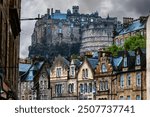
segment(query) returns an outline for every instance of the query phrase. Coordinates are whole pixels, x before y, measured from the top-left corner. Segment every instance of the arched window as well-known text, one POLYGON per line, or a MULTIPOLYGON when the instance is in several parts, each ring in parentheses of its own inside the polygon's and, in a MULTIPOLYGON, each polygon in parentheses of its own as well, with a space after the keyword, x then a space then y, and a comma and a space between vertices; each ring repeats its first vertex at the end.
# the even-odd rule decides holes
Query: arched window
POLYGON ((74 84, 72 82, 71 87, 71 91, 73 94, 74 90, 74 84))
POLYGON ((107 72, 107 68, 105 64, 103 62, 102 67, 102 72, 107 72))
POLYGON ((87 68, 85 74, 86 72, 86 78, 88 78, 88 70, 87 68))
POLYGON ((82 73, 82 77, 85 78, 85 70, 83 68, 82 73))

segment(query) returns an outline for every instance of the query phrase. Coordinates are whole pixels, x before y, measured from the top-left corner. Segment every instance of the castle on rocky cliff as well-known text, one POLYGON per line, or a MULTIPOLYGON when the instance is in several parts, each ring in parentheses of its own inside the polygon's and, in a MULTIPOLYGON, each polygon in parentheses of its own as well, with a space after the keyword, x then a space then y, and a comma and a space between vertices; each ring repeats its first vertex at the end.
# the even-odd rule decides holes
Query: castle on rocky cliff
POLYGON ((113 43, 113 30, 118 27, 122 24, 118 21, 116 17, 110 17, 109 14, 106 18, 102 18, 97 12, 90 14, 81 14, 79 11, 79 6, 73 6, 71 11, 69 8, 66 13, 61 13, 61 11, 60 10, 48 9, 46 14, 42 16, 38 16, 39 20, 35 23, 35 26, 34 31, 32 35, 32 42, 30 47, 29 48, 29 57, 42 56, 42 57, 51 58, 59 54, 63 56, 69 56, 73 54, 83 54, 88 51, 97 51, 106 47, 107 47, 113 43))

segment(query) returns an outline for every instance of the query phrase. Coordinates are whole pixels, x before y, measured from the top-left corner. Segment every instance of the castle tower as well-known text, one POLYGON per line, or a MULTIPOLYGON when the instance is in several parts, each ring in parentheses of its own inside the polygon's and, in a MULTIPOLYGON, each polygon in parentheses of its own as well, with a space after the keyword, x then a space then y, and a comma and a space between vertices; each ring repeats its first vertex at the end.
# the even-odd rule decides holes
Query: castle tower
POLYGON ((73 13, 74 14, 78 14, 79 12, 79 6, 74 6, 72 7, 73 13))

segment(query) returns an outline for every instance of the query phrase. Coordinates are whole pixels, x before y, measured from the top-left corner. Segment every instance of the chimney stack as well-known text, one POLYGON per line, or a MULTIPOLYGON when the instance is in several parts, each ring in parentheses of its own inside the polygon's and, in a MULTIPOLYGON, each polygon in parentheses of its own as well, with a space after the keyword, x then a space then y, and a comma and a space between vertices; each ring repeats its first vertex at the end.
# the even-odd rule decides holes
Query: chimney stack
POLYGON ((48 7, 47 9, 47 15, 51 14, 50 13, 50 9, 48 7))
POLYGON ((53 13, 53 8, 51 8, 51 16, 53 13))
POLYGON ((123 17, 123 25, 125 26, 129 24, 129 23, 133 21, 133 18, 129 17, 123 17))

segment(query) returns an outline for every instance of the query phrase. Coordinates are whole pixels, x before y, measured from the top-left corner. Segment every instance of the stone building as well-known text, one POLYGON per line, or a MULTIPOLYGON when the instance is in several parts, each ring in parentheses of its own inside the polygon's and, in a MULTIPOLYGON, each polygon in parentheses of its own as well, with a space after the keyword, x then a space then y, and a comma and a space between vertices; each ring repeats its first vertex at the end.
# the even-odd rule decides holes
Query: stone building
POLYGON ((17 86, 19 75, 19 68, 18 70, 19 64, 19 48, 20 36, 19 34, 21 30, 20 29, 20 16, 21 4, 21 0, 0 0, 0 91, 0 99, 17 99, 18 88, 17 86))
POLYGON ((75 71, 75 65, 73 69, 73 61, 71 66, 70 66, 70 62, 66 59, 63 57, 59 55, 60 56, 56 57, 53 63, 51 68, 50 69, 50 80, 52 92, 52 97, 50 97, 54 100, 73 100, 77 99, 77 86, 75 71), (70 72, 69 69, 71 67, 72 72, 70 72), (69 77, 70 75, 70 79, 69 77))
POLYGON ((42 56, 49 57, 56 56, 60 54, 64 56, 69 56, 72 54, 76 54, 83 53, 87 51, 97 51, 102 48, 106 47, 112 44, 113 40, 112 39, 113 33, 114 28, 117 28, 120 23, 118 22, 116 17, 112 17, 102 18, 97 12, 90 14, 81 14, 79 11, 79 6, 73 6, 72 9, 72 13, 70 9, 67 10, 67 13, 63 13, 62 14, 60 10, 55 10, 55 12, 53 11, 53 7, 51 10, 47 8, 47 13, 40 17, 39 15, 39 19, 35 24, 35 26, 34 31, 32 35, 32 43, 30 47, 29 48, 29 57, 38 56, 42 56), (43 52, 44 49, 44 54, 43 52), (47 50, 52 50, 50 51, 47 50))
POLYGON ((94 71, 96 66, 98 62, 98 60, 96 59, 89 58, 85 58, 79 69, 77 78, 78 86, 78 99, 81 100, 93 100, 95 99, 96 87, 95 85, 96 81, 95 83, 94 71))
POLYGON ((39 74, 42 75, 41 71, 43 67, 44 63, 45 62, 39 62, 37 61, 31 64, 20 64, 19 66, 20 72, 19 70, 20 74, 20 84, 19 84, 20 89, 19 93, 20 92, 19 96, 21 100, 35 100, 39 99, 38 94, 39 92, 38 87, 39 89, 38 85, 39 86, 36 79, 38 77, 39 79, 39 74))
MULTIPOLYGON (((141 49, 139 48, 134 51, 125 51, 121 53, 123 58, 121 63, 116 73, 116 87, 113 88, 116 88, 116 95, 115 99, 119 100, 117 99, 123 100, 121 99, 130 100, 143 100, 147 99, 146 86, 146 53, 145 49, 141 49)), ((115 86, 114 84, 113 86, 115 86)))
POLYGON ((147 16, 143 17, 141 16, 139 19, 133 20, 133 18, 126 18, 126 16, 123 20, 123 24, 121 28, 117 29, 116 30, 115 36, 114 37, 114 44, 118 46, 123 46, 124 43, 127 38, 134 35, 139 34, 145 37, 146 37, 146 28, 147 16))
POLYGON ((95 76, 97 90, 96 91, 96 100, 110 100, 112 99, 112 95, 113 91, 112 92, 112 87, 111 83, 112 85, 113 75, 113 64, 111 62, 112 58, 111 53, 107 52, 103 52, 103 51, 99 53, 99 58, 98 65, 97 65, 95 70, 95 74, 94 78, 95 76))

